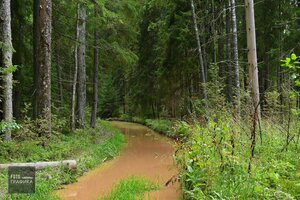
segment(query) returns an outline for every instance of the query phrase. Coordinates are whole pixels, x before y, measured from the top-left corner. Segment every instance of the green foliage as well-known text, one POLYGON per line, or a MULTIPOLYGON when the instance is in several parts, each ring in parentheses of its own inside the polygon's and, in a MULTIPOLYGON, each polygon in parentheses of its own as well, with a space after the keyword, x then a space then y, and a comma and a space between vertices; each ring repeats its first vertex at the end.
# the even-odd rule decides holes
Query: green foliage
POLYGON ((187 123, 183 121, 176 121, 173 126, 172 129, 172 131, 173 135, 174 135, 179 138, 184 142, 189 138, 190 134, 190 125, 187 123))
POLYGON ((287 68, 289 73, 290 73, 290 77, 293 82, 295 87, 300 87, 300 63, 298 59, 300 58, 296 54, 292 53, 290 57, 288 57, 284 60, 281 60, 282 64, 283 62, 282 66, 287 68))
POLYGON ((101 91, 99 101, 100 102, 99 109, 101 116, 101 117, 106 118, 116 116, 118 113, 118 109, 117 109, 121 102, 120 101, 120 91, 116 85, 115 81, 112 75, 110 74, 103 74, 101 77, 101 85, 100 89, 101 91))
POLYGON ((15 122, 16 121, 10 122, 0 121, 0 134, 3 133, 8 130, 13 130, 20 129, 21 127, 20 125, 15 122))
POLYGON ((162 120, 164 119, 156 120, 146 119, 145 121, 145 125, 149 127, 155 131, 161 133, 165 134, 169 136, 173 135, 172 134, 171 130, 172 122, 168 120, 162 120))
POLYGON ((250 154, 250 141, 247 135, 251 129, 245 125, 240 127, 230 120, 231 118, 227 116, 215 116, 203 127, 196 125, 189 127, 190 136, 187 142, 184 143, 176 157, 177 162, 181 169, 183 189, 185 199, 299 199, 299 184, 300 179, 298 174, 300 171, 300 166, 295 156, 299 154, 299 149, 296 149, 296 144, 292 145, 291 150, 287 152, 282 151, 283 142, 285 138, 275 125, 267 122, 263 122, 263 143, 257 142, 257 148, 255 152, 255 160, 252 164, 252 171, 250 175, 247 170, 250 154))
POLYGON ((18 67, 17 65, 13 65, 11 66, 10 66, 3 68, 1 66, 0 70, 0 74, 9 74, 14 72, 17 71, 18 67))
POLYGON ((146 179, 137 177, 130 177, 130 178, 122 180, 115 186, 110 194, 102 198, 99 198, 99 200, 140 200, 145 199, 145 193, 148 192, 159 189, 158 185, 152 183, 146 179))
POLYGON ((265 109, 269 117, 273 117, 278 116, 279 109, 280 107, 279 100, 280 94, 276 91, 265 92, 265 100, 266 102, 265 109))

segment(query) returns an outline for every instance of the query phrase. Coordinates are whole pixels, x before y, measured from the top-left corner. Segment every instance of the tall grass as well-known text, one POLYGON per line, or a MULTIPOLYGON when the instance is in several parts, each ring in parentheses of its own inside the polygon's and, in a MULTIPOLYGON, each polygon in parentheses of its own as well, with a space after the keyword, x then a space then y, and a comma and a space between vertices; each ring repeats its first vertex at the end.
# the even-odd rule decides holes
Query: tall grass
POLYGON ((262 142, 258 132, 254 157, 250 162, 251 152, 251 141, 250 137, 251 128, 246 125, 247 123, 238 123, 225 116, 221 117, 220 116, 208 121, 206 126, 202 127, 197 124, 191 125, 189 130, 190 136, 186 142, 182 144, 181 148, 177 156, 177 160, 181 170, 182 182, 185 199, 300 199, 300 164, 299 160, 300 150, 296 148, 296 143, 292 142, 289 146, 287 151, 284 149, 286 134, 279 129, 280 125, 273 122, 263 121, 261 124, 262 130, 261 134, 262 142), (247 170, 251 161, 251 172, 247 170))

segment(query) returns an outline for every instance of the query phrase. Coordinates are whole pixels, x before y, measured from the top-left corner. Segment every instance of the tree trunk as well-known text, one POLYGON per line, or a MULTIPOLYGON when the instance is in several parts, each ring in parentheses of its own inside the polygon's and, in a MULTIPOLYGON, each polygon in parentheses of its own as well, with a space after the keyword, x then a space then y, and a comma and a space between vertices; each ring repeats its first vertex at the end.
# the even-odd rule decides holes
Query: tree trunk
MULTIPOLYGON (((0 74, 0 121, 2 121, 4 117, 3 114, 3 89, 2 85, 3 87, 3 78, 0 74)), ((2 36, 3 34, 2 33, 3 19, 2 21, 0 16, 0 41, 3 41, 2 36)), ((3 53, 1 49, 0 50, 0 66, 4 66, 2 58, 3 53)))
POLYGON ((201 43, 200 39, 198 26, 197 21, 195 8, 194 1, 192 0, 190 1, 191 5, 192 12, 194 25, 196 39, 197 41, 198 58, 199 60, 199 78, 202 84, 203 84, 202 86, 204 99, 207 100, 207 93, 205 83, 206 85, 205 69, 204 64, 202 51, 201 47, 201 43))
POLYGON ((39 78, 38 73, 39 75, 39 60, 38 62, 39 56, 39 46, 40 40, 39 42, 40 37, 40 33, 39 31, 40 27, 39 16, 39 10, 40 0, 34 0, 33 7, 33 33, 32 37, 33 43, 33 82, 34 82, 33 89, 32 101, 33 113, 33 119, 36 119, 38 114, 37 91, 38 90, 39 78))
POLYGON ((239 69, 239 63, 238 44, 238 37, 237 28, 236 9, 236 5, 235 0, 231 0, 231 6, 232 22, 233 40, 233 47, 234 65, 234 78, 235 82, 234 89, 235 98, 234 102, 236 109, 235 107, 236 117, 239 118, 240 116, 240 88, 239 69))
POLYGON ((225 8, 226 10, 226 40, 227 38, 226 45, 226 51, 227 69, 227 85, 228 83, 227 90, 227 96, 229 101, 231 102, 232 100, 232 72, 231 55, 231 34, 230 21, 231 21, 229 9, 230 5, 230 2, 227 3, 225 8))
POLYGON ((77 9, 77 14, 76 31, 75 47, 74 50, 74 74, 72 90, 72 103, 71 120, 71 129, 74 130, 75 130, 76 126, 76 92, 77 86, 78 70, 78 66, 77 53, 78 49, 79 31, 79 13, 77 9))
POLYGON ((215 4, 214 0, 212 0, 212 8, 213 22, 212 26, 213 38, 213 61, 216 66, 217 60, 217 41, 216 36, 217 38, 216 30, 216 26, 215 11, 215 4))
POLYGON ((77 118, 78 127, 82 128, 83 126, 84 128, 85 116, 86 96, 86 65, 85 60, 86 46, 86 9, 84 5, 80 3, 78 5, 78 39, 79 43, 77 52, 78 72, 78 82, 77 87, 78 85, 77 94, 78 114, 78 120, 77 118))
POLYGON ((40 35, 38 49, 39 49, 38 68, 38 78, 39 76, 37 95, 37 116, 41 124, 39 124, 39 128, 43 127, 40 134, 45 134, 50 137, 51 133, 51 49, 52 15, 52 0, 40 0, 39 3, 39 37, 40 35))
MULTIPOLYGON (((95 128, 96 124, 97 113, 98 97, 98 85, 99 67, 99 47, 98 49, 99 41, 99 32, 98 27, 95 27, 94 34, 94 44, 95 48, 94 49, 94 60, 93 79, 93 102, 92 109, 91 120, 90 124, 92 128, 95 128)), ((95 18, 99 17, 98 16, 98 6, 99 5, 95 4, 94 13, 95 11, 95 18)))
MULTIPOLYGON (((12 58, 13 48, 12 44, 11 23, 11 9, 10 0, 2 0, 1 6, 0 9, 0 15, 2 34, 1 38, 4 44, 4 48, 2 48, 2 61, 4 65, 4 67, 8 68, 12 66, 12 58)), ((13 86, 12 83, 13 77, 12 73, 8 73, 3 75, 3 79, 4 87, 3 85, 4 95, 4 104, 3 108, 4 116, 4 121, 8 123, 12 122, 13 118, 13 111, 12 90, 13 86)), ((5 133, 5 140, 7 141, 11 140, 11 132, 12 131, 8 130, 5 133)))
POLYGON ((259 92, 258 71, 257 60, 256 39, 255 22, 254 9, 254 5, 253 0, 245 0, 246 12, 246 27, 247 37, 248 55, 248 59, 249 81, 249 85, 251 93, 252 99, 252 113, 253 117, 256 121, 260 119, 260 99, 259 92))
POLYGON ((60 107, 63 107, 63 93, 62 76, 62 71, 61 60, 59 52, 59 50, 57 50, 56 55, 56 63, 57 77, 57 81, 59 92, 59 101, 60 107))

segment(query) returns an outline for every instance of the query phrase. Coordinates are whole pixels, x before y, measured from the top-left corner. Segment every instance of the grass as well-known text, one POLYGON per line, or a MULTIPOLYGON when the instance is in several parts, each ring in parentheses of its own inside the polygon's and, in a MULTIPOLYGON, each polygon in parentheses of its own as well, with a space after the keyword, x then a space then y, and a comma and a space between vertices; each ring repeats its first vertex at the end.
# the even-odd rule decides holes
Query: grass
POLYGON ((249 135, 251 127, 244 122, 243 125, 238 125, 225 117, 219 117, 218 120, 209 120, 204 128, 196 124, 190 126, 190 130, 191 134, 188 140, 182 145, 181 149, 177 155, 177 161, 181 169, 182 182, 185 199, 278 199, 287 200, 300 199, 300 164, 299 159, 300 151, 294 142, 291 143, 287 151, 283 150, 286 136, 284 132, 279 131, 279 125, 274 122, 262 121, 262 144, 259 138, 259 133, 256 145, 255 155, 252 161, 252 168, 251 173, 248 173, 248 166, 251 153, 250 152, 251 141, 249 135))
POLYGON ((21 162, 52 161, 56 160, 73 159, 77 160, 77 167, 76 171, 70 171, 65 168, 48 168, 37 172, 36 177, 36 193, 32 195, 17 194, 11 195, 6 194, 7 190, 7 171, 0 171, 0 199, 19 199, 50 200, 59 199, 53 195, 53 191, 59 188, 63 185, 75 182, 78 177, 88 170, 93 168, 107 160, 111 159, 119 153, 125 143, 125 139, 119 130, 113 129, 108 122, 100 121, 96 129, 84 129, 71 133, 65 135, 61 134, 53 137, 47 144, 46 148, 36 144, 36 141, 16 141, 9 143, 4 143, 0 144, 0 162, 4 163, 21 162))
POLYGON ((159 186, 152 183, 146 179, 137 177, 130 177, 130 178, 122 180, 114 187, 111 193, 107 196, 98 199, 101 200, 140 200, 144 199, 145 193, 148 192, 159 189, 159 186))

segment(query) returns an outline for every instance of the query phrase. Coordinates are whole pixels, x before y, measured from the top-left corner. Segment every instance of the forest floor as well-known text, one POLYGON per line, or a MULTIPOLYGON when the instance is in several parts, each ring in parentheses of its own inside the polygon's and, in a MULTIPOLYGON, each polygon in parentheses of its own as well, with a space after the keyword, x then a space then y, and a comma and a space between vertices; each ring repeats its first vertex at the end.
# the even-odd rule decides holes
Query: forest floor
POLYGON ((127 139, 128 143, 120 156, 115 159, 104 164, 80 178, 77 183, 66 186, 64 189, 57 192, 59 196, 66 200, 77 199, 96 199, 102 196, 107 196, 121 180, 129 179, 133 176, 148 179, 161 188, 159 189, 146 192, 146 193, 143 199, 162 199, 166 200, 170 199, 174 200, 180 198, 179 183, 175 182, 166 186, 166 184, 172 177, 176 177, 178 171, 173 160, 173 155, 175 150, 174 143, 171 139, 160 135, 149 129, 144 126, 136 124, 123 122, 112 122, 113 127, 121 129, 127 139))

